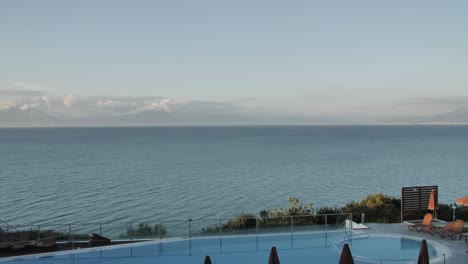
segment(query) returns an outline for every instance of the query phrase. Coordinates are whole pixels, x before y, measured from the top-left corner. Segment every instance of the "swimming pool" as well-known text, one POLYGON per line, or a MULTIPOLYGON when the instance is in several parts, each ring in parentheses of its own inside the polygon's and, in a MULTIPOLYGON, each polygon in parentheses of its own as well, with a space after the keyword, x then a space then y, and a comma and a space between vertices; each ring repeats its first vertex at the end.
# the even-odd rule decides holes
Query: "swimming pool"
MULTIPOLYGON (((369 263, 415 263, 407 259, 417 260, 420 240, 407 237, 387 236, 364 236, 341 231, 333 231, 331 232, 317 232, 286 234, 275 234, 252 236, 231 236, 185 239, 180 239, 153 241, 102 248, 84 249, 53 254, 45 254, 2 259, 0 262, 5 261, 9 263, 72 264, 93 264, 122 263, 148 264, 152 263, 169 264, 202 263, 206 255, 210 255, 212 262, 228 264, 241 263, 245 264, 267 263, 272 244, 277 247, 280 260, 283 263, 338 263, 339 257, 337 250, 341 248, 344 241, 348 241, 353 255, 369 263), (388 259, 393 261, 372 262, 377 260, 388 259), (355 239, 349 240, 353 235, 355 239)), ((431 260, 440 257, 441 251, 434 245, 430 243, 431 260)))

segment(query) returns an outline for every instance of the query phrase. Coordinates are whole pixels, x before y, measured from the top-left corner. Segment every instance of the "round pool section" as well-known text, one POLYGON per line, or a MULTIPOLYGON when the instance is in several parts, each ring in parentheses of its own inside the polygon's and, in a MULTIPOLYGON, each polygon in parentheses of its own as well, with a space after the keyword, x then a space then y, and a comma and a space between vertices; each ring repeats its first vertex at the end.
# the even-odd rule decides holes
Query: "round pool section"
MULTIPOLYGON (((342 248, 344 243, 347 242, 354 259, 364 263, 389 263, 393 262, 402 263, 413 263, 418 258, 422 239, 406 236, 400 236, 380 234, 376 235, 357 236, 346 241, 341 241, 335 244, 335 250, 342 248)), ((448 250, 442 244, 428 241, 428 250, 431 263, 440 261, 445 253, 447 257, 448 250)))

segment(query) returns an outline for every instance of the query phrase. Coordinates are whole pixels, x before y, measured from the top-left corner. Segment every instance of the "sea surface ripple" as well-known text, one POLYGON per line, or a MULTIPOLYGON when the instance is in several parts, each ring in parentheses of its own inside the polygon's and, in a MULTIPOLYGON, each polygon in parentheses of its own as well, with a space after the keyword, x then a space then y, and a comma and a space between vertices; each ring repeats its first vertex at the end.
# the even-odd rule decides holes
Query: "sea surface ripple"
POLYGON ((231 217, 243 212, 258 214, 260 210, 287 206, 288 197, 297 196, 302 203, 314 202, 316 206, 341 206, 353 200, 360 200, 369 194, 380 192, 399 197, 403 186, 439 185, 439 202, 452 203, 456 198, 467 194, 466 182, 468 170, 468 126, 285 126, 253 127, 145 127, 123 128, 60 128, 0 129, 0 204, 1 220, 14 224, 25 223, 80 223, 101 222, 215 218, 231 217))

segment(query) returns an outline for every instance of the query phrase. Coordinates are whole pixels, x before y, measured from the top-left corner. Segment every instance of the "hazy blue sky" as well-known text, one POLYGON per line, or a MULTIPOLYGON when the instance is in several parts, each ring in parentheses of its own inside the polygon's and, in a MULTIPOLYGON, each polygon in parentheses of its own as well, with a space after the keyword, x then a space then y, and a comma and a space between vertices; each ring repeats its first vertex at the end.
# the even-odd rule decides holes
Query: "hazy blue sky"
POLYGON ((95 107, 122 107, 122 97, 128 113, 144 109, 167 109, 192 102, 227 105, 239 112, 264 112, 299 115, 317 115, 367 114, 385 116, 412 115, 430 115, 468 106, 468 0, 454 1, 271 1, 189 1, 116 1, 41 1, 1 0, 0 8, 0 109, 14 105, 32 107, 47 103, 47 109, 59 116, 60 108, 52 109, 59 101, 68 109, 80 98, 83 108, 87 102, 95 107), (129 97, 141 101, 132 109, 129 97))

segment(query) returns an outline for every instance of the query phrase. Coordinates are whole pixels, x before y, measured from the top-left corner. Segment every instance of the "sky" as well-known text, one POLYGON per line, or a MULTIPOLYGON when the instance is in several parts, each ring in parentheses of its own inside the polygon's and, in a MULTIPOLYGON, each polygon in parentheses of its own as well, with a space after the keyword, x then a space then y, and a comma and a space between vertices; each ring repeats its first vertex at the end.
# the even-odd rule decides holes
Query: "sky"
POLYGON ((468 107, 468 1, 403 0, 387 1, 274 1, 221 1, 137 0, 133 1, 107 0, 94 1, 0 0, 0 110, 15 107, 22 109, 36 109, 61 118, 76 118, 100 115, 112 116, 153 110, 171 112, 183 109, 201 114, 208 112, 222 112, 250 115, 267 114, 273 116, 346 116, 357 115, 387 118, 402 116, 429 116, 468 107))

